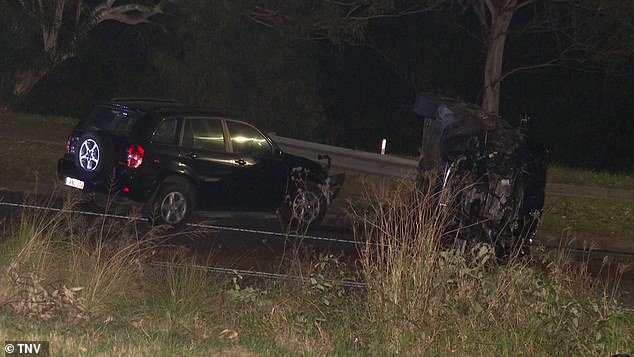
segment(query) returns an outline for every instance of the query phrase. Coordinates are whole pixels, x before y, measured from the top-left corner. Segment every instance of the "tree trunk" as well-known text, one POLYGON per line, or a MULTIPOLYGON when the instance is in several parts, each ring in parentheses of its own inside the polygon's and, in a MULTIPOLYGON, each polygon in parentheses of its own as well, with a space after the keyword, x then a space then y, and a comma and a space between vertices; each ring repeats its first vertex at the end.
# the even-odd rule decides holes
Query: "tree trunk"
POLYGON ((505 5, 500 8, 499 11, 491 11, 491 25, 489 35, 487 41, 487 54, 484 75, 484 89, 482 105, 483 109, 491 113, 498 113, 500 101, 500 88, 502 72, 502 66, 505 43, 508 29, 514 12, 517 7, 517 0, 508 0, 505 5))
POLYGON ((33 88, 48 72, 50 68, 46 68, 42 69, 30 69, 18 74, 17 78, 16 83, 13 88, 13 92, 14 96, 19 97, 23 97, 29 94, 33 88))
POLYGON ((82 1, 76 1, 75 24, 70 23, 71 20, 64 22, 64 16, 69 14, 64 10, 68 0, 55 0, 55 7, 51 7, 52 0, 43 1, 39 0, 31 7, 29 2, 19 1, 25 12, 35 16, 36 22, 41 27, 43 58, 49 60, 43 67, 28 69, 17 74, 15 83, 13 87, 13 95, 17 97, 23 97, 29 94, 33 88, 50 70, 55 68, 70 58, 75 56, 76 45, 88 35, 96 26, 105 21, 114 21, 130 25, 150 23, 150 18, 163 13, 163 2, 153 5, 138 4, 133 2, 126 2, 120 5, 115 5, 116 0, 82 1), (68 29, 72 34, 66 42, 60 39, 60 29, 68 29))

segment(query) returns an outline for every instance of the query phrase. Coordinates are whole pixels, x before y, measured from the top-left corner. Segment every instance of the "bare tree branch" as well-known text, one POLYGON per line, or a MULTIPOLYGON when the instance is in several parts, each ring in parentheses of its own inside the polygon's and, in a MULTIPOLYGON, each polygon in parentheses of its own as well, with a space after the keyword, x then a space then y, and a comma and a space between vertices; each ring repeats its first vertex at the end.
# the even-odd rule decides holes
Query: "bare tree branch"
POLYGON ((347 2, 343 1, 320 0, 314 2, 314 7, 307 13, 298 13, 290 11, 284 6, 275 8, 258 6, 248 15, 253 21, 269 28, 277 28, 294 37, 299 33, 303 33, 308 39, 328 39, 333 40, 333 36, 340 36, 335 40, 346 42, 354 42, 363 37, 364 30, 368 22, 372 20, 405 17, 429 11, 436 9, 448 0, 437 0, 415 1, 407 6, 399 8, 391 8, 391 2, 375 0, 356 0, 347 2), (325 6, 332 12, 332 16, 313 17, 314 13, 324 9, 325 6))
POLYGON ((542 63, 530 65, 518 66, 504 73, 496 82, 501 82, 508 77, 514 74, 525 71, 543 68, 550 67, 556 64, 561 62, 564 58, 563 54, 555 58, 542 63))
POLYGON ((145 23, 149 23, 149 18, 163 13, 163 1, 153 6, 137 4, 130 4, 115 6, 116 0, 106 0, 92 8, 85 21, 80 24, 74 34, 71 42, 68 48, 73 48, 77 43, 85 38, 87 34, 103 22, 111 20, 130 25, 136 25, 145 23))
POLYGON ((33 85, 43 77, 50 69, 77 55, 77 47, 82 40, 100 24, 106 21, 114 21, 129 25, 148 24, 153 23, 152 18, 163 13, 163 6, 167 0, 157 2, 152 0, 148 3, 132 2, 126 2, 117 6, 117 0, 102 0, 96 4, 83 0, 77 0, 77 5, 74 11, 66 11, 67 0, 18 0, 20 5, 38 24, 41 30, 42 40, 42 51, 44 64, 40 63, 33 68, 22 70, 19 76, 25 80, 16 82, 13 92, 17 95, 23 95, 29 92, 33 85))
POLYGON ((82 11, 82 7, 83 3, 82 1, 77 1, 77 3, 75 15, 74 27, 77 27, 79 24, 82 11))

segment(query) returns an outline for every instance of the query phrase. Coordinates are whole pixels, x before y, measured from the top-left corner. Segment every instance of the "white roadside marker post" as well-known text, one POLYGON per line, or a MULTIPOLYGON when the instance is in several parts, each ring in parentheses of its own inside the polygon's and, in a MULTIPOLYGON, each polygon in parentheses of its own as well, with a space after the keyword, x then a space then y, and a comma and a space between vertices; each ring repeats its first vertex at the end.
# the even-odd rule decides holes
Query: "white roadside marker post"
MULTIPOLYGON (((384 175, 382 179, 381 192, 381 196, 385 198, 386 197, 387 189, 387 185, 386 178, 384 175)), ((381 140, 380 149, 380 155, 385 155, 386 148, 387 144, 387 140, 388 139, 384 138, 381 140)))

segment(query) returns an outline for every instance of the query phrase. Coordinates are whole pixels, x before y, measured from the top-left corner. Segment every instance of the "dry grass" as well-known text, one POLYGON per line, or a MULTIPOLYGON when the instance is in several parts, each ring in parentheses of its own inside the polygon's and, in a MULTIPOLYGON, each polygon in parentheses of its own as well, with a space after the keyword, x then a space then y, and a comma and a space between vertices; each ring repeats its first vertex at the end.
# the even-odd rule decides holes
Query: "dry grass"
POLYGON ((453 353, 471 355, 513 354, 540 355, 559 353, 570 355, 605 355, 618 351, 625 352, 632 341, 633 328, 625 324, 633 318, 614 303, 613 287, 602 286, 582 269, 575 269, 567 253, 532 261, 513 259, 504 265, 495 264, 494 250, 487 245, 473 245, 464 253, 457 249, 445 249, 441 241, 450 212, 433 203, 438 201, 431 192, 416 192, 414 182, 404 181, 392 196, 376 195, 370 209, 362 214, 363 229, 357 231, 358 239, 364 242, 362 255, 363 269, 368 285, 366 342, 368 351, 379 354, 411 353, 421 355, 453 353))
MULTIPOLYGON (((466 253, 442 247, 441 238, 448 211, 436 209, 427 193, 414 193, 414 183, 406 181, 393 185, 392 194, 368 188, 368 205, 356 213, 361 218, 357 233, 360 244, 360 268, 344 257, 296 248, 279 265, 280 272, 292 274, 294 280, 247 280, 240 276, 214 276, 202 270, 182 249, 170 253, 161 248, 161 258, 172 264, 156 266, 155 246, 168 236, 162 227, 144 227, 134 223, 81 217, 68 211, 52 213, 26 213, 3 234, 0 253, 0 339, 50 340, 52 354, 131 355, 198 355, 241 356, 264 355, 431 355, 611 355, 634 346, 634 316, 616 304, 616 285, 602 286, 571 262, 568 252, 534 261, 514 261, 502 266, 493 263, 493 251, 486 245, 471 246, 466 253), (340 282, 360 275, 368 285, 367 289, 344 288, 340 282)), ((613 272, 617 278, 625 269, 613 272)))
POLYGON ((313 355, 323 356, 333 353, 333 348, 332 343, 328 334, 321 325, 320 321, 313 321, 313 326, 309 329, 310 334, 305 327, 306 320, 292 318, 293 312, 289 313, 283 309, 273 309, 269 317, 269 322, 273 329, 273 337, 277 346, 293 355, 304 355, 308 354, 313 355))
MULTIPOLYGON (((58 297, 63 301, 68 300, 77 302, 77 308, 82 312, 76 316, 98 315, 111 308, 110 304, 115 301, 124 304, 138 298, 139 289, 130 289, 144 284, 140 270, 142 266, 141 262, 146 260, 157 240, 162 239, 159 235, 161 228, 152 229, 142 237, 138 237, 136 222, 123 223, 108 221, 103 217, 89 222, 83 217, 69 213, 78 201, 70 199, 60 211, 40 211, 23 213, 19 224, 4 244, 3 263, 9 267, 8 274, 9 284, 3 286, 22 298, 32 302, 33 313, 46 314, 47 318, 52 318, 54 312, 44 308, 51 303, 46 301, 58 297), (36 311, 43 308, 47 311, 36 311)), ((23 300, 17 304, 11 303, 18 310, 25 308, 23 300)), ((65 306, 56 306, 58 310, 65 306)))

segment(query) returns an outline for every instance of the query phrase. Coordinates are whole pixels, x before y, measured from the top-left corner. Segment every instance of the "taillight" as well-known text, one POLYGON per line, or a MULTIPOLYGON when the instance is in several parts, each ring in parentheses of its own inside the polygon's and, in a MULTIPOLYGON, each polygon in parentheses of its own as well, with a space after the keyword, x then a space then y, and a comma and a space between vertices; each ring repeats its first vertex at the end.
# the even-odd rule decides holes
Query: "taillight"
POLYGON ((71 152, 71 147, 72 133, 68 136, 65 149, 65 153, 68 154, 71 152))
POLYGON ((141 146, 136 144, 132 144, 129 148, 127 152, 128 153, 127 160, 127 166, 131 168, 138 168, 142 163, 144 155, 144 150, 141 146))

